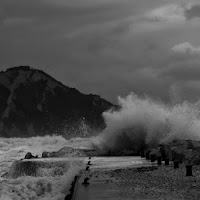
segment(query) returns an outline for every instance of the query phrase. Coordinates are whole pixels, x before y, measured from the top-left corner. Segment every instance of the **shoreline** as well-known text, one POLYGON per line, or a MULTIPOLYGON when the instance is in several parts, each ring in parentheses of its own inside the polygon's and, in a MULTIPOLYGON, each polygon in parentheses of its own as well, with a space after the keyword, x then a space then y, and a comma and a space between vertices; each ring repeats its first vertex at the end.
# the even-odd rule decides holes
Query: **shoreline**
POLYGON ((187 200, 195 200, 200 199, 200 166, 193 166, 193 176, 189 177, 186 177, 186 173, 185 164, 181 164, 179 169, 174 169, 172 165, 167 166, 163 165, 158 167, 157 169, 151 170, 142 171, 137 169, 125 169, 111 172, 111 176, 117 180, 114 184, 115 189, 119 190, 129 196, 130 198, 136 195, 143 195, 153 199, 178 200, 186 199, 187 200))
MULTIPOLYGON (((90 182, 91 184, 87 187, 91 187, 91 193, 96 184, 102 183, 107 185, 106 188, 111 191, 115 191, 115 194, 118 193, 122 199, 129 199, 152 200, 156 199, 161 200, 196 200, 200 199, 200 166, 193 166, 193 176, 186 177, 186 168, 185 164, 180 164, 179 169, 174 169, 172 163, 168 166, 163 165, 159 166, 155 166, 132 168, 107 169, 92 169, 88 172, 83 172, 80 177, 81 182, 84 176, 90 177, 90 182)), ((103 192, 103 188, 100 188, 99 193, 103 192)))

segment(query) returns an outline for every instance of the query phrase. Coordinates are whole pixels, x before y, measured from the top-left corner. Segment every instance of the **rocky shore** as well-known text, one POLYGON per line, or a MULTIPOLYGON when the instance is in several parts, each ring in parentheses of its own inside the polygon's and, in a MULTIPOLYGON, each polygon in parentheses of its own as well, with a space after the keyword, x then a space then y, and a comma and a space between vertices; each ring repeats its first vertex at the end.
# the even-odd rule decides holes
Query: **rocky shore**
POLYGON ((160 144, 160 145, 156 147, 146 148, 145 151, 142 152, 143 156, 145 156, 150 159, 152 157, 150 156, 154 156, 156 160, 158 158, 156 157, 161 157, 163 161, 166 159, 170 160, 171 161, 175 161, 181 163, 196 165, 199 165, 200 163, 200 143, 199 141, 183 140, 175 140, 171 142, 166 144, 160 144))
POLYGON ((161 200, 196 200, 200 199, 200 166, 193 166, 193 176, 189 177, 186 177, 186 170, 184 164, 180 165, 180 168, 175 170, 172 164, 168 166, 163 165, 158 167, 152 166, 153 167, 132 168, 128 168, 112 170, 106 170, 92 171, 87 174, 90 178, 90 181, 94 181, 96 178, 96 182, 104 180, 107 185, 107 187, 120 193, 123 199, 129 199, 152 200, 158 199, 161 200))
POLYGON ((130 197, 130 200, 136 196, 143 196, 145 200, 148 196, 148 199, 171 200, 196 200, 200 199, 200 166, 193 166, 193 176, 189 177, 186 177, 186 172, 185 165, 180 165, 179 169, 174 170, 172 165, 168 166, 162 166, 157 168, 159 169, 151 170, 141 171, 137 169, 127 169, 110 172, 110 175, 117 180, 114 185, 115 188, 130 197))
MULTIPOLYGON (((84 177, 85 175, 95 182, 100 180, 108 184, 107 186, 112 188, 116 191, 119 191, 121 195, 129 199, 151 200, 155 199, 164 200, 196 200, 200 199, 200 168, 199 164, 200 152, 200 142, 188 141, 174 141, 170 143, 146 150, 145 155, 148 151, 150 157, 154 155, 157 157, 159 156, 167 158, 172 162, 167 166, 164 165, 164 160, 163 158, 162 165, 156 166, 157 160, 154 165, 149 167, 140 167, 134 168, 121 166, 116 169, 109 169, 102 165, 103 168, 95 168, 91 167, 91 170, 86 171, 84 170, 84 177), (186 176, 186 165, 191 162, 193 176, 186 176), (174 170, 173 160, 179 163, 179 168, 174 170)), ((56 184, 52 184, 50 180, 51 176, 54 179, 64 177, 67 172, 75 167, 79 166, 83 170, 90 156, 98 155, 98 152, 94 150, 80 149, 76 149, 69 147, 65 147, 60 150, 55 152, 43 152, 41 159, 29 153, 24 157, 30 156, 30 159, 24 159, 14 162, 9 171, 4 177, 7 178, 11 182, 9 187, 16 184, 14 179, 18 180, 27 177, 27 181, 30 177, 39 178, 45 178, 45 183, 49 181, 52 189, 56 184)), ((72 193, 68 193, 69 182, 65 188, 65 198, 71 198, 72 193)), ((53 189, 52 192, 46 191, 43 195, 53 195, 53 189)), ((106 162, 111 162, 110 157, 105 157, 106 162)), ((91 158, 92 167, 93 167, 95 159, 91 158)), ((75 177, 71 177, 67 180, 71 182, 75 177)), ((78 175, 76 171, 73 176, 78 175)), ((6 190, 4 187, 2 190, 6 190)), ((13 196, 16 193, 12 193, 13 196)), ((73 191, 73 186, 71 190, 73 191)))

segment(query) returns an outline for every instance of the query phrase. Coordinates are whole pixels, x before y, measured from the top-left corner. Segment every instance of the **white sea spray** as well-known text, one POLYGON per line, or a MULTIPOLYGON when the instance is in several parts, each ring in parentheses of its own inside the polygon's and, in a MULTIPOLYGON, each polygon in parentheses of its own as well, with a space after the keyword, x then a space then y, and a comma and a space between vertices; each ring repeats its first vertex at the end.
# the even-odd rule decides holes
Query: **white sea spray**
POLYGON ((152 98, 146 97, 140 97, 133 93, 124 98, 119 97, 118 99, 121 109, 117 111, 109 111, 104 113, 103 115, 107 125, 106 129, 102 132, 96 140, 101 148, 106 148, 112 151, 117 151, 130 150, 139 151, 147 145, 151 146, 155 146, 161 143, 164 143, 179 139, 186 140, 193 140, 200 141, 200 101, 191 103, 186 101, 182 101, 174 102, 167 104, 160 101, 153 100, 152 98))

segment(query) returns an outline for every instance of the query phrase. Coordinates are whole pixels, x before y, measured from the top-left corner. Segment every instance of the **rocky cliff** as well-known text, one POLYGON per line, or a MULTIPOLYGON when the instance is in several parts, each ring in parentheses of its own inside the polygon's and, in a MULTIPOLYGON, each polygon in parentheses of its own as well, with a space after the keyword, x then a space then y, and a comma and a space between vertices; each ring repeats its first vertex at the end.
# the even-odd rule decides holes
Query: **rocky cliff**
POLYGON ((39 135, 54 134, 73 136, 84 134, 88 134, 88 130, 103 129, 105 124, 101 114, 105 111, 114 108, 112 104, 96 95, 91 94, 87 95, 81 93, 77 90, 64 85, 42 71, 30 68, 29 66, 21 66, 8 69, 4 72, 0 72, 0 137, 27 137, 39 135))

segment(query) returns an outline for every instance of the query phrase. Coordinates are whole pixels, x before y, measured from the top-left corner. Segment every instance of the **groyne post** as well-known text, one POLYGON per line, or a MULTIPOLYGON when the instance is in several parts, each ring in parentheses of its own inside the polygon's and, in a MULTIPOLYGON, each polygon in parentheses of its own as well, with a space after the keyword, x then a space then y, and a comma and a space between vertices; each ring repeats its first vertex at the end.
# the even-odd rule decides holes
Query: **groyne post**
POLYGON ((141 158, 144 158, 145 157, 144 152, 145 151, 141 151, 140 156, 141 154, 141 158))
POLYGON ((147 151, 145 155, 147 161, 148 160, 150 159, 150 153, 147 151))
POLYGON ((86 167, 85 171, 89 171, 89 166, 86 166, 86 167))
POLYGON ((192 169, 193 165, 189 164, 187 165, 186 166, 186 176, 193 176, 192 173, 192 169))
POLYGON ((152 154, 150 156, 151 162, 155 162, 156 158, 156 155, 152 154))
POLYGON ((85 178, 82 184, 83 185, 89 185, 89 181, 88 183, 89 179, 88 177, 86 178, 85 178))
POLYGON ((178 169, 179 167, 179 162, 178 161, 174 161, 174 169, 178 169))
POLYGON ((169 165, 169 159, 165 159, 165 164, 166 166, 169 165))
POLYGON ((91 165, 91 161, 88 161, 87 165, 91 165))
POLYGON ((162 165, 162 158, 163 157, 159 156, 157 158, 157 163, 158 165, 162 165))

